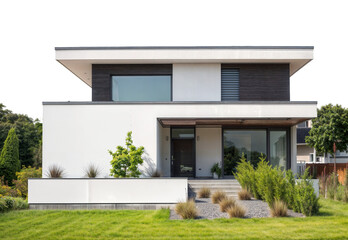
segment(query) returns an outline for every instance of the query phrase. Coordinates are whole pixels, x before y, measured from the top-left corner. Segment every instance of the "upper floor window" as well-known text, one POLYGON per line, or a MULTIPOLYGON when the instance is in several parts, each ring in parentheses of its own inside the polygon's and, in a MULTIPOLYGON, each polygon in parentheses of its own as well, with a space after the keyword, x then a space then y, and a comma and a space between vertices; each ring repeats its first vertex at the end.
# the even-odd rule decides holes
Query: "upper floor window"
POLYGON ((155 75, 151 76, 147 75, 139 76, 112 76, 112 100, 115 101, 125 102, 129 101, 158 102, 166 102, 171 101, 171 75, 155 75))
POLYGON ((221 71, 221 100, 224 101, 239 101, 239 69, 235 68, 222 68, 221 71))

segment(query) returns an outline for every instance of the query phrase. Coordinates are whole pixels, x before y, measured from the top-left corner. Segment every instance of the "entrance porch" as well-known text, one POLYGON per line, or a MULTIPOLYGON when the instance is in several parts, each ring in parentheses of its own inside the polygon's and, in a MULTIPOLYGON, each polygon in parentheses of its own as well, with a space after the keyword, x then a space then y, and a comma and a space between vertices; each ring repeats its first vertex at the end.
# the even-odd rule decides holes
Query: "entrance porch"
POLYGON ((233 178, 233 173, 242 155, 255 166, 260 161, 260 157, 265 157, 272 165, 281 167, 285 169, 291 169, 296 173, 296 124, 304 120, 299 118, 275 119, 174 119, 166 118, 164 119, 158 119, 158 129, 159 137, 158 142, 159 158, 157 162, 157 169, 166 177, 210 178, 212 178, 211 169, 214 164, 218 163, 222 170, 222 178, 233 178))

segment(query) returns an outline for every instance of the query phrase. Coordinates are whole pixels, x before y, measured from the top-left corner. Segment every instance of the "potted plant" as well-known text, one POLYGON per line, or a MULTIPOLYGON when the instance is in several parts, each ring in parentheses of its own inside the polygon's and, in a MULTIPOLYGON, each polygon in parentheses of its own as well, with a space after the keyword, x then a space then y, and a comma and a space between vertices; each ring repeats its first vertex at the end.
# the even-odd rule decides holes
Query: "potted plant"
POLYGON ((216 163, 212 166, 211 171, 212 175, 213 173, 213 178, 216 179, 221 177, 221 173, 222 171, 218 163, 216 163))

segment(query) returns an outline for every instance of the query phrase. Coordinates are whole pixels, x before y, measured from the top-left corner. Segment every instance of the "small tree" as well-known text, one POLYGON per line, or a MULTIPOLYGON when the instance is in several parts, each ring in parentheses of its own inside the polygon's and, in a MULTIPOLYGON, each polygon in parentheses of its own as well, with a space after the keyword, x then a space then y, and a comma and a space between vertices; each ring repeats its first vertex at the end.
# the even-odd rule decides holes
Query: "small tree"
POLYGON ((5 182, 8 182, 9 185, 12 185, 12 180, 16 179, 16 172, 20 171, 19 149, 19 141, 14 128, 11 128, 5 141, 4 146, 1 152, 0 159, 0 175, 5 177, 4 178, 5 182))
POLYGON ((116 152, 109 151, 110 155, 114 158, 111 160, 112 169, 110 170, 111 174, 110 175, 116 178, 133 177, 139 177, 141 173, 138 169, 138 165, 143 163, 142 155, 144 152, 144 147, 141 146, 137 148, 133 144, 132 135, 131 131, 127 133, 126 144, 126 148, 121 146, 117 146, 116 152))
POLYGON ((343 108, 339 105, 333 106, 332 104, 328 104, 317 111, 317 118, 312 120, 312 127, 309 132, 309 136, 306 137, 306 143, 310 146, 315 148, 317 152, 322 153, 329 153, 333 154, 333 146, 335 142, 337 150, 342 151, 346 151, 348 144, 348 109, 343 108))

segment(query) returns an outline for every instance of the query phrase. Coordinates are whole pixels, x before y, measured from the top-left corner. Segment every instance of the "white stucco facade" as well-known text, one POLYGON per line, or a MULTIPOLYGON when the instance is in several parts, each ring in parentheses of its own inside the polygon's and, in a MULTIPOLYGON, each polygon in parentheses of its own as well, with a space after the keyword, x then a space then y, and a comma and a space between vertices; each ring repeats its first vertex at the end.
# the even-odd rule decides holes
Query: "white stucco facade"
MULTIPOLYGON (((111 157, 107 150, 115 151, 117 145, 124 145, 127 132, 133 130, 133 138, 135 146, 144 146, 146 151, 144 157, 145 161, 144 168, 151 167, 155 168, 159 167, 165 176, 170 176, 170 139, 169 128, 163 128, 157 119, 172 117, 178 118, 213 119, 219 118, 224 119, 253 119, 257 118, 266 119, 311 118, 316 117, 316 103, 244 103, 222 103, 181 103, 134 104, 100 103, 45 103, 43 119, 43 177, 45 177, 50 165, 59 165, 65 169, 65 177, 81 178, 85 176, 84 170, 92 163, 100 168, 102 172, 101 177, 109 177, 111 157)), ((199 139, 196 143, 196 176, 208 176, 212 164, 221 158, 221 128, 201 128, 196 125, 196 134, 199 139)), ((292 135, 291 141, 292 147, 292 163, 296 163, 296 135, 292 135)), ((291 134, 296 134, 296 130, 292 129, 291 134)))
POLYGON ((221 64, 173 64, 173 74, 172 78, 173 82, 173 101, 221 101, 221 64))

